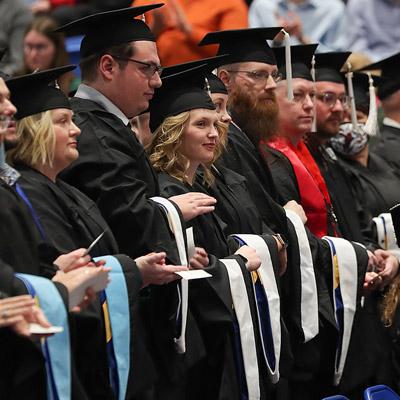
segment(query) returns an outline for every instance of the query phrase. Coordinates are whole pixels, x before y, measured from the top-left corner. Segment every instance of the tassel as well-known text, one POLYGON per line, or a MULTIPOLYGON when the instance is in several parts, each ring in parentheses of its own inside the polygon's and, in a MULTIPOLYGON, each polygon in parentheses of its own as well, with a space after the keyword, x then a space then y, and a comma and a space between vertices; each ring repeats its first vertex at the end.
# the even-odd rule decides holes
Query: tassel
POLYGON ((291 55, 290 40, 290 36, 285 30, 281 30, 284 35, 285 56, 286 72, 287 95, 287 97, 289 101, 293 101, 294 95, 293 97, 292 80, 292 74, 291 55))
POLYGON ((353 73, 351 70, 351 65, 348 61, 347 65, 348 71, 346 75, 348 87, 348 94, 350 99, 351 115, 352 128, 354 132, 359 132, 359 128, 357 119, 355 101, 353 83, 353 73))
MULTIPOLYGON (((313 117, 311 133, 316 133, 317 131, 317 123, 316 112, 317 114, 316 105, 316 97, 315 95, 313 100, 314 110, 314 117, 313 117)), ((315 55, 313 55, 311 63, 311 71, 310 69, 311 76, 314 82, 314 90, 316 93, 316 76, 315 63, 316 63, 315 59, 315 55)))
POLYGON ((370 136, 376 136, 378 133, 378 114, 377 107, 376 94, 374 84, 371 74, 372 73, 368 73, 369 81, 369 94, 370 100, 369 113, 368 118, 365 125, 365 132, 370 136))
POLYGON ((205 78, 205 88, 209 96, 211 97, 211 90, 208 79, 207 78, 206 76, 205 78))

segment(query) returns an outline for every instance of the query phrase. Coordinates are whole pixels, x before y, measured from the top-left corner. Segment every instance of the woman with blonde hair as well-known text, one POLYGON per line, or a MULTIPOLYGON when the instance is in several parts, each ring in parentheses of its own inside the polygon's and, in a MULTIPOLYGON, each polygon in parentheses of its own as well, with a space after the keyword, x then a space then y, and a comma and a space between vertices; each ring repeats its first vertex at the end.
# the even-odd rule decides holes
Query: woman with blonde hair
MULTIPOLYGON (((257 270, 261 263, 260 257, 253 248, 241 245, 237 240, 227 235, 225 222, 214 212, 195 217, 185 226, 193 228, 194 245, 203 247, 209 254, 210 264, 206 269, 213 277, 191 283, 189 295, 189 306, 200 328, 206 349, 207 355, 203 362, 188 371, 187 393, 189 399, 218 398, 238 399, 251 394, 251 389, 246 382, 249 373, 248 364, 243 363, 243 357, 248 356, 248 348, 244 345, 243 353, 237 345, 242 338, 241 333, 243 319, 239 320, 232 307, 237 289, 230 285, 229 270, 225 263, 227 259, 232 259, 240 265, 247 292, 243 294, 243 301, 248 298, 250 310, 246 315, 246 325, 258 324, 256 299, 254 298, 252 275, 248 272, 257 270), (205 380, 210 383, 206 386, 201 384, 205 380)), ((153 138, 147 149, 152 166, 157 172, 162 195, 169 196, 195 191, 207 192, 216 180, 213 170, 214 164, 224 149, 229 118, 222 110, 217 110, 209 94, 210 86, 205 79, 206 66, 201 65, 190 69, 178 72, 163 79, 163 86, 157 90, 150 104, 150 129, 153 133, 153 138)), ((273 389, 265 373, 261 340, 256 332, 256 342, 255 369, 260 372, 256 387, 261 393, 261 398, 266 398, 273 389)), ((278 265, 277 253, 278 247, 273 237, 270 244, 266 242, 271 251, 274 267, 278 265)), ((266 337, 263 332, 263 342, 266 337)))
MULTIPOLYGON (((90 257, 110 255, 120 263, 126 287, 129 312, 126 320, 131 329, 122 334, 130 337, 128 348, 124 349, 129 356, 128 365, 143 365, 142 369, 135 368, 134 378, 126 382, 126 393, 140 393, 148 388, 154 380, 153 366, 143 342, 143 326, 138 313, 137 299, 141 288, 150 284, 163 284, 177 279, 176 272, 188 269, 184 267, 165 265, 166 253, 151 253, 134 260, 125 255, 120 255, 114 236, 102 216, 95 203, 78 190, 62 181, 58 177, 59 173, 71 164, 79 155, 77 148, 77 139, 81 131, 73 122, 73 113, 68 99, 61 90, 48 85, 62 74, 71 70, 70 66, 40 72, 15 78, 8 81, 11 93, 11 99, 18 109, 16 116, 17 144, 8 154, 10 160, 21 175, 17 183, 17 191, 27 204, 42 240, 51 249, 57 253, 63 253, 76 248, 90 248, 90 257), (94 246, 89 246, 97 240, 94 246)), ((115 369, 111 371, 113 362, 106 346, 105 336, 106 332, 102 312, 103 299, 99 296, 86 312, 77 318, 78 338, 75 344, 78 373, 89 398, 113 398, 116 382, 115 369)), ((119 296, 121 301, 125 300, 123 291, 119 296)))

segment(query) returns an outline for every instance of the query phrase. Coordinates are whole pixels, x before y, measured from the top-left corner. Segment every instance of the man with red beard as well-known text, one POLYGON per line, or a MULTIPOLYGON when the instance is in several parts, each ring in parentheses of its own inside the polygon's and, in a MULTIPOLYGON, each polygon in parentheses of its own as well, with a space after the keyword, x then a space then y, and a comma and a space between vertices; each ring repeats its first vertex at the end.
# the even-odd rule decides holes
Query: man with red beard
MULTIPOLYGON (((276 232, 287 234, 289 244, 288 251, 288 269, 281 282, 281 293, 282 315, 291 336, 291 348, 294 358, 294 364, 290 373, 286 371, 280 375, 287 378, 289 385, 289 398, 304 399, 319 399, 333 392, 332 381, 336 348, 337 330, 330 293, 332 274, 332 266, 329 245, 303 229, 304 235, 300 237, 298 227, 288 219, 281 205, 285 204, 278 192, 267 163, 259 152, 258 146, 260 140, 270 140, 278 131, 278 106, 275 96, 276 87, 281 77, 277 69, 274 53, 267 45, 266 39, 272 39, 278 32, 278 28, 258 28, 243 30, 214 32, 207 34, 200 44, 220 44, 218 54, 230 54, 229 64, 218 68, 218 75, 225 84, 229 93, 229 110, 233 120, 229 128, 227 149, 216 164, 232 169, 246 178, 248 190, 265 223, 276 232), (310 307, 307 312, 312 315, 320 331, 308 337, 305 333, 307 329, 299 315, 303 306, 302 294, 308 290, 309 295, 317 293, 318 297, 315 315, 310 307), (303 259, 302 248, 307 248, 312 272, 304 281, 300 276, 299 259, 303 259), (314 286, 306 288, 314 280, 314 286)), ((357 259, 359 263, 362 277, 368 261, 365 251, 357 249, 357 259)), ((290 201, 289 206, 299 207, 298 203, 290 201)), ((302 208, 298 208, 299 215, 303 212, 302 208)))
MULTIPOLYGON (((287 223, 284 210, 279 205, 280 201, 268 166, 262 159, 257 149, 259 139, 268 138, 276 132, 277 126, 278 107, 275 96, 276 82, 280 80, 280 75, 277 70, 275 56, 265 40, 272 40, 282 30, 278 28, 259 28, 221 31, 208 33, 201 41, 199 45, 220 44, 217 55, 230 54, 229 63, 218 68, 218 76, 225 84, 229 93, 228 107, 232 118, 232 122, 229 127, 227 149, 222 156, 219 162, 240 174, 244 175, 247 180, 249 191, 265 223, 276 232, 287 234, 287 223)), ((291 202, 285 206, 293 209, 305 219, 303 211, 296 203, 291 202)))

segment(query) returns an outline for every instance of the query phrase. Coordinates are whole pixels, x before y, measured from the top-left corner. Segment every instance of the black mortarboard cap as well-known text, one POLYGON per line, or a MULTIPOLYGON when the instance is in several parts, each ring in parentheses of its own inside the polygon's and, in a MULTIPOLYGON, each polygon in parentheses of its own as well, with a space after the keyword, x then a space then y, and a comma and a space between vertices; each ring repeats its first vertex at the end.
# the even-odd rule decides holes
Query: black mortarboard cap
POLYGON ((174 74, 193 68, 206 64, 206 69, 207 71, 205 75, 209 86, 205 89, 209 89, 211 93, 221 93, 228 94, 228 92, 225 85, 216 75, 211 72, 212 71, 219 66, 226 64, 227 60, 229 59, 229 55, 218 55, 220 56, 211 57, 197 60, 174 65, 169 67, 164 68, 163 73, 163 77, 174 74))
POLYGON ((276 61, 273 51, 268 45, 267 40, 273 40, 282 29, 281 27, 274 27, 272 28, 253 28, 233 30, 228 30, 212 32, 206 34, 199 44, 199 46, 215 44, 220 44, 216 55, 229 54, 230 56, 229 63, 245 62, 249 61, 260 62, 275 65, 276 61))
POLYGON ((396 53, 396 54, 372 64, 366 66, 359 70, 364 71, 381 70, 381 74, 384 79, 380 79, 377 85, 378 89, 378 95, 380 99, 384 99, 388 97, 395 92, 400 89, 400 74, 399 70, 400 60, 400 53, 396 53))
MULTIPOLYGON (((353 77, 352 77, 354 96, 355 101, 356 109, 368 114, 369 110, 370 103, 369 88, 369 78, 368 74, 364 73, 353 72, 353 77)), ((381 77, 372 75, 373 83, 374 81, 374 86, 378 86, 379 82, 381 82, 381 77)), ((347 79, 346 81, 346 88, 347 86, 347 79)), ((345 74, 342 75, 345 77, 345 74)))
POLYGON ((16 119, 21 119, 31 115, 58 108, 66 108, 71 109, 70 102, 63 92, 50 84, 63 74, 77 68, 71 64, 67 66, 60 67, 47 70, 17 77, 7 80, 7 85, 11 94, 11 101, 17 108, 16 119))
POLYGON ((207 69, 207 65, 203 65, 162 78, 163 82, 161 87, 155 90, 155 94, 149 105, 150 117, 150 128, 153 133, 167 117, 179 114, 193 109, 202 108, 214 110, 215 107, 210 97, 204 88, 205 76, 207 69))
POLYGON ((163 6, 161 3, 144 6, 126 8, 93 14, 71 22, 60 27, 55 31, 64 32, 73 35, 83 34, 84 37, 81 43, 80 54, 83 59, 91 55, 97 54, 110 47, 134 41, 155 41, 155 38, 149 27, 141 20, 134 18, 148 11, 163 6))
MULTIPOLYGON (((312 59, 318 44, 308 44, 306 45, 295 45, 290 47, 291 51, 292 78, 300 78, 312 81, 313 79, 310 72, 312 59)), ((273 49, 277 61, 277 65, 280 73, 283 75, 283 79, 286 79, 286 66, 285 47, 277 47, 273 49)))
POLYGON ((337 83, 344 83, 344 80, 343 76, 340 72, 351 52, 329 52, 325 53, 315 53, 315 67, 316 81, 327 81, 337 83))

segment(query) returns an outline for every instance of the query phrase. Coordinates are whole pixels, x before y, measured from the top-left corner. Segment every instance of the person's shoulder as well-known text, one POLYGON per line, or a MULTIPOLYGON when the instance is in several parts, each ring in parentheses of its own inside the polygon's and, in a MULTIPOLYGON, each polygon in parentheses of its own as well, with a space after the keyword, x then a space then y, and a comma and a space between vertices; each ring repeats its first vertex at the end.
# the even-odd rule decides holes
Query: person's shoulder
POLYGON ((164 172, 160 172, 158 175, 158 179, 160 190, 163 195, 168 197, 176 195, 184 194, 190 192, 186 184, 178 179, 164 172))

